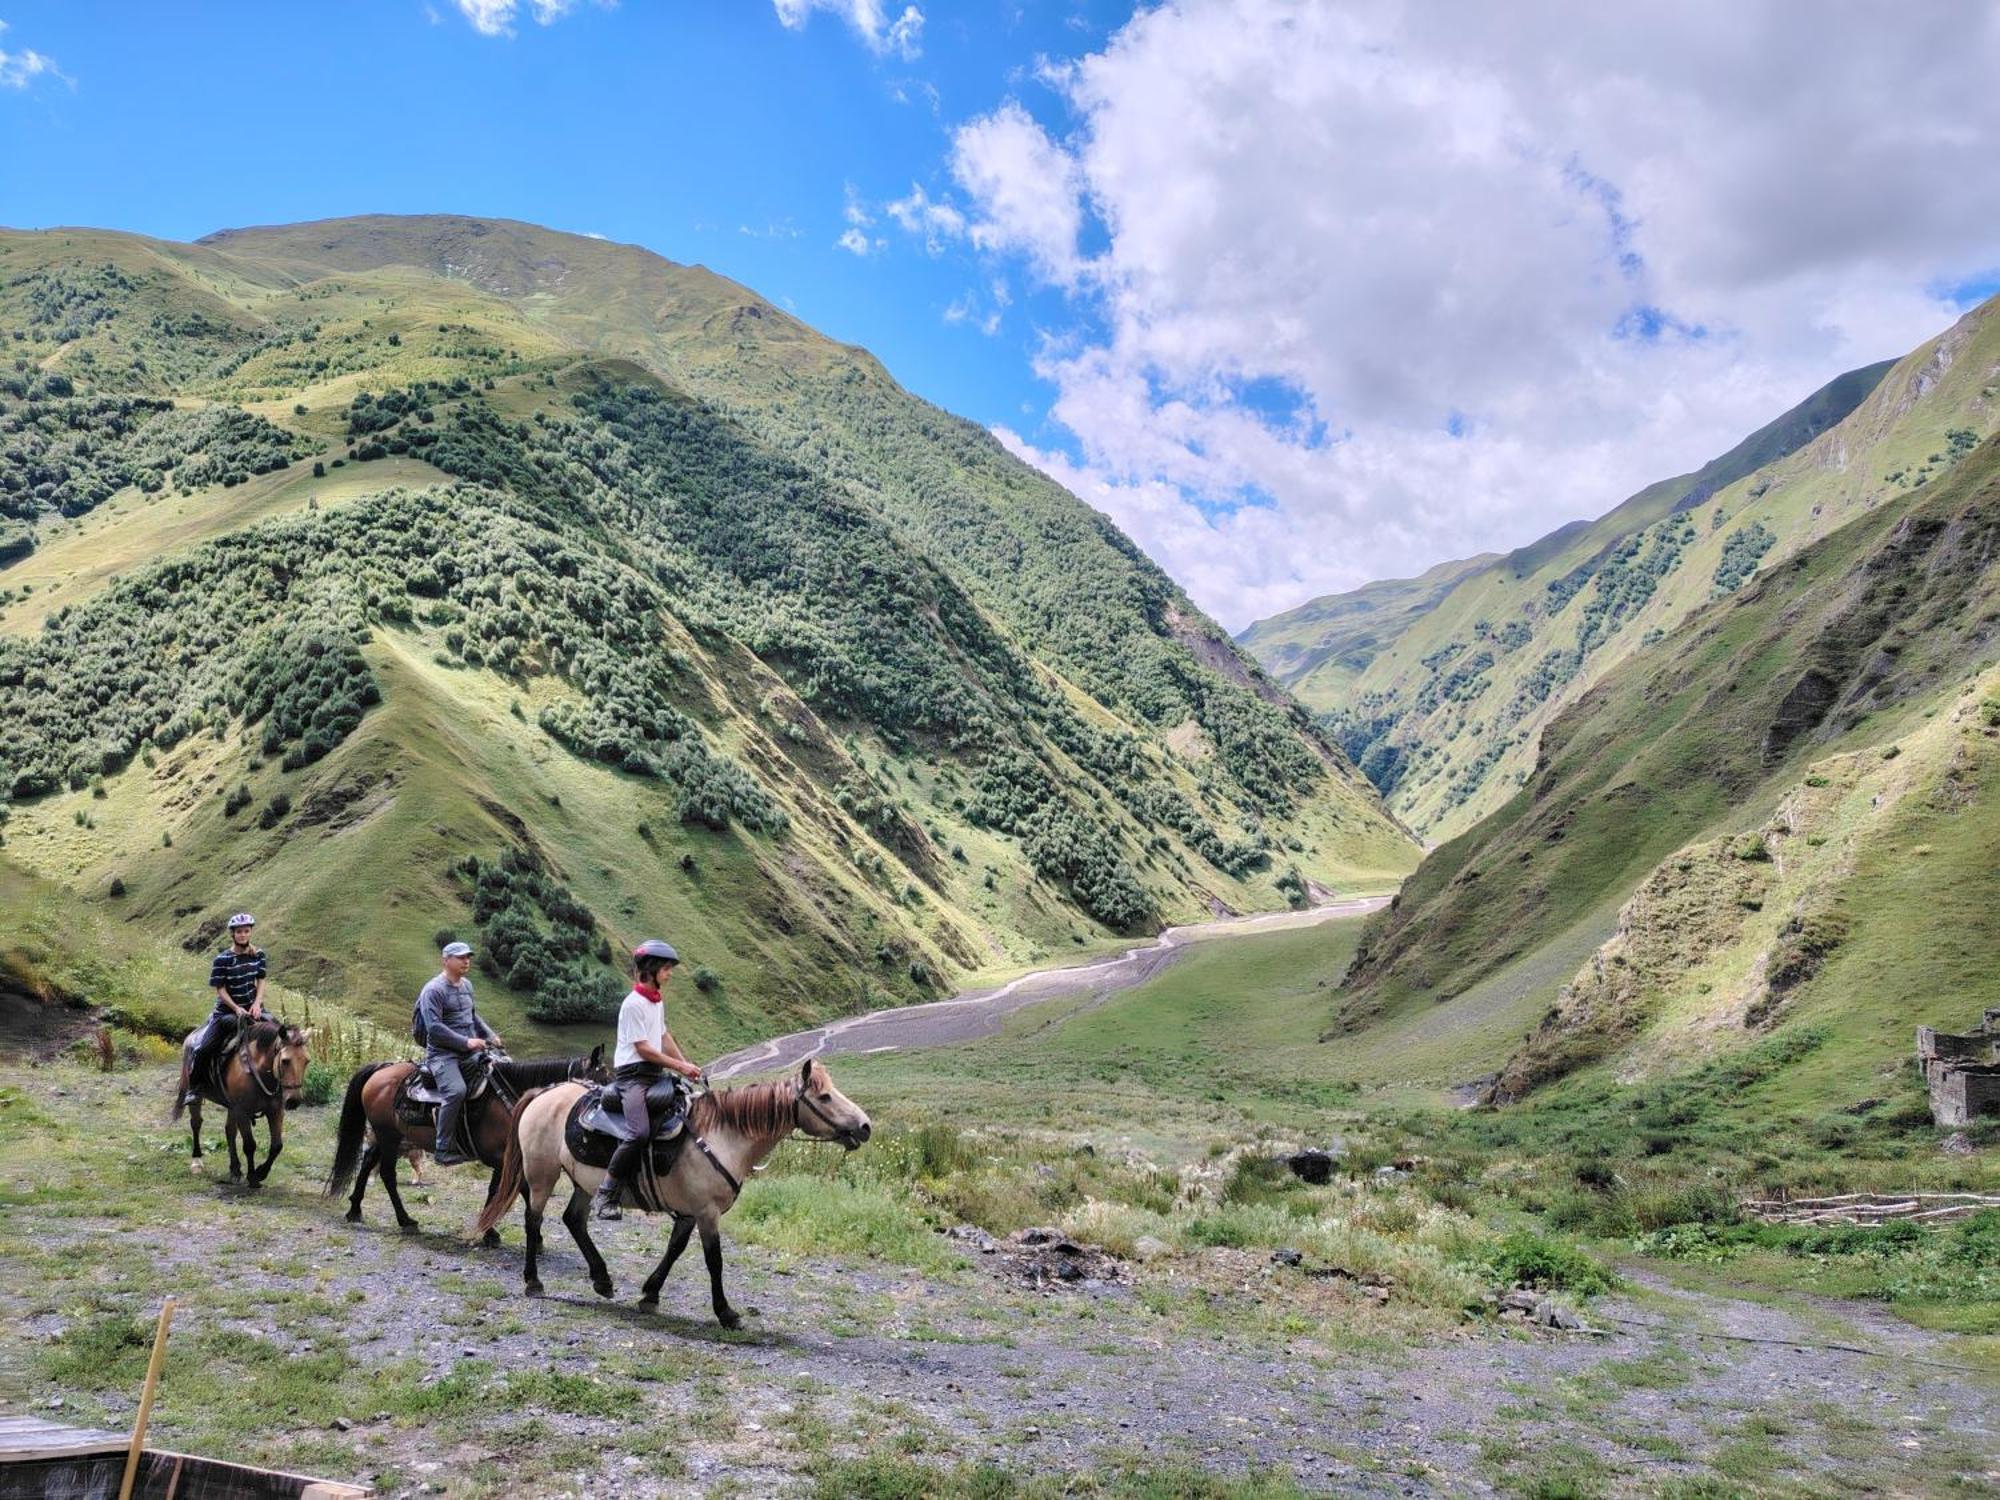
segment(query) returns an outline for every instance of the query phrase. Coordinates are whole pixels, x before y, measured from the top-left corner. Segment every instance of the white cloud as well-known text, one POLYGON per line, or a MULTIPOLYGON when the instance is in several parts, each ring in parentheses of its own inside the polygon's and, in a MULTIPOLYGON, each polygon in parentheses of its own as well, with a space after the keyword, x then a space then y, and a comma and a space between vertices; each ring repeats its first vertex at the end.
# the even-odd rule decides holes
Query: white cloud
POLYGON ((970 231, 974 243, 984 249, 1018 251, 1027 255, 1048 281, 1067 286, 1080 272, 1077 244, 1082 225, 1081 178, 1076 159, 1059 147, 1023 108, 1010 102, 991 114, 959 128, 954 134, 951 163, 954 178, 981 210, 970 231))
POLYGON ((909 196, 884 204, 884 211, 906 232, 922 235, 929 254, 940 255, 948 241, 963 237, 967 231, 966 221, 962 213, 950 204, 932 199, 921 185, 913 183, 909 196))
MULTIPOLYGON (((488 36, 512 36, 514 19, 521 5, 521 0, 455 0, 459 9, 478 32, 488 36)), ((561 19, 576 7, 578 0, 528 0, 528 8, 537 24, 548 26, 561 19)))
POLYGON ((948 158, 960 203, 912 195, 892 217, 939 249, 967 240, 989 265, 1065 290, 1073 315, 1037 360, 1081 464, 1001 435, 1112 515, 1230 625, 1324 592, 1532 537, 1714 455, 1842 369, 1906 350, 1950 321, 1956 309, 1933 291, 2000 266, 2000 11, 1819 7, 1808 22, 1782 0, 1710 0, 1665 10, 1272 0, 1182 0, 1142 11, 1095 53, 1037 65, 1072 114, 1059 136, 1012 103, 958 128, 948 158))
POLYGON ((900 13, 893 14, 878 0, 772 0, 779 22, 788 29, 803 29, 813 11, 825 11, 842 17, 871 51, 913 62, 921 53, 921 34, 925 17, 917 5, 907 3, 900 13))
POLYGON ((1002 314, 998 307, 981 312, 976 296, 968 291, 945 307, 942 317, 947 324, 972 326, 988 337, 998 334, 1002 321, 1002 314))
POLYGON ((864 258, 885 245, 886 242, 879 239, 871 240, 867 233, 859 227, 850 226, 839 235, 834 243, 837 247, 864 258))
MULTIPOLYGON (((60 71, 54 59, 33 49, 15 51, 0 47, 0 88, 25 89, 38 78, 47 77, 67 83, 73 82, 60 71)), ((0 21, 0 34, 9 29, 4 21, 0 21)))

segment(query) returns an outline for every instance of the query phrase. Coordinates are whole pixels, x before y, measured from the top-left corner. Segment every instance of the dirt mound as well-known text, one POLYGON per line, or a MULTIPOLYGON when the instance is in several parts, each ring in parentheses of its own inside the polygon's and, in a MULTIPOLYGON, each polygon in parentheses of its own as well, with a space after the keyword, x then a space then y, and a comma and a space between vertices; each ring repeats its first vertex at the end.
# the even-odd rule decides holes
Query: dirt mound
POLYGON ((1111 1285, 1129 1285, 1133 1279, 1122 1261, 1100 1247, 1083 1244, 1053 1228, 1033 1227, 999 1238, 976 1226, 956 1226, 945 1231, 946 1236, 976 1252, 983 1267, 1002 1280, 1038 1291, 1072 1289, 1089 1291, 1111 1285))

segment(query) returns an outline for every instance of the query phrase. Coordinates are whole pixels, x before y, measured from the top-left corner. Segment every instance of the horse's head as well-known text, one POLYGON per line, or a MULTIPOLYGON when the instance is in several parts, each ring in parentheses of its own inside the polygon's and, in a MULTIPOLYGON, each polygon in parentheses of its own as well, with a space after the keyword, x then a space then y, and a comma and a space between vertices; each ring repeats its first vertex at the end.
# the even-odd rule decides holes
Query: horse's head
POLYGON ((835 1087, 824 1065, 816 1059, 808 1059, 802 1066, 798 1081, 797 1126, 802 1133, 815 1139, 836 1141, 851 1152, 870 1138, 873 1128, 868 1115, 835 1087))
POLYGON ((267 1045, 266 1053, 271 1072, 277 1083, 285 1109, 290 1110, 300 1105, 309 1061, 309 1032, 287 1023, 278 1023, 275 1035, 267 1045))

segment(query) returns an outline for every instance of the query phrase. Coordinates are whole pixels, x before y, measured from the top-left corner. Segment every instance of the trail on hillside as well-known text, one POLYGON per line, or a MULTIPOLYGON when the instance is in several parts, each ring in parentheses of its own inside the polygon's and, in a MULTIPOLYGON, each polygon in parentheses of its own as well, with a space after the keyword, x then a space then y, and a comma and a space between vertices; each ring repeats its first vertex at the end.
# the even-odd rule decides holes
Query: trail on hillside
POLYGON ((1121 956, 1083 964, 1030 971, 998 987, 971 991, 940 1001, 873 1011, 779 1037, 728 1054, 709 1066, 709 1076, 718 1082, 749 1072, 795 1067, 809 1057, 839 1053, 872 1052, 949 1045, 997 1034, 1007 1017, 1030 1005, 1092 993, 1107 994, 1145 982, 1169 966, 1191 942, 1264 930, 1281 930, 1366 915, 1388 904, 1389 896, 1330 902, 1303 910, 1222 919, 1166 928, 1155 941, 1129 949, 1121 956))

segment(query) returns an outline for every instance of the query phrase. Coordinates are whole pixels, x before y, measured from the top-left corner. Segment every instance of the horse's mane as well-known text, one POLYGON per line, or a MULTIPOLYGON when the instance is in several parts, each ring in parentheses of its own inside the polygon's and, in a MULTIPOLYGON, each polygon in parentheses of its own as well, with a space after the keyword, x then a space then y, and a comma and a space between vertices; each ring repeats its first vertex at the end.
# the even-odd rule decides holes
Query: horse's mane
POLYGON ((777 1081, 752 1084, 705 1094, 694 1101, 691 1121, 698 1132, 723 1127, 758 1136, 787 1134, 795 1126, 798 1085, 794 1078, 777 1081))
POLYGON ((297 1040, 299 1036, 298 1028, 270 1017, 253 1021, 245 1038, 246 1043, 262 1049, 284 1040, 297 1040))
POLYGON ((589 1061, 588 1057, 520 1060, 508 1059, 496 1061, 496 1071, 505 1082, 517 1089, 538 1088, 568 1080, 572 1069, 589 1061))

